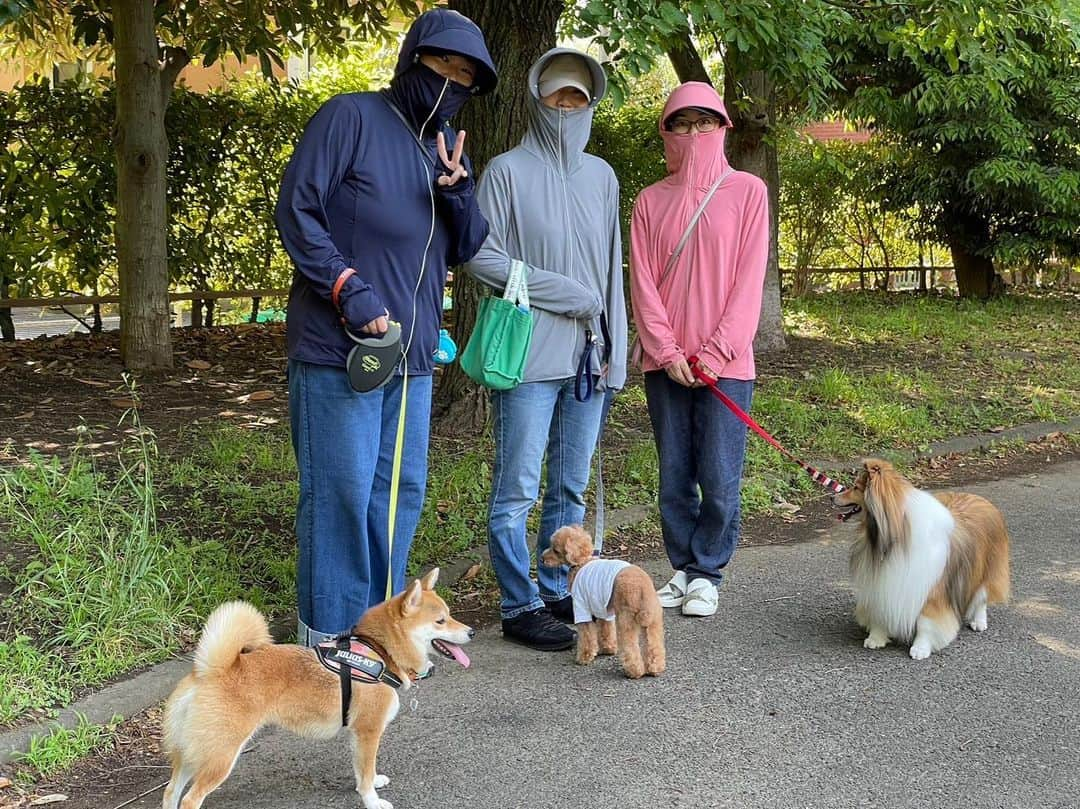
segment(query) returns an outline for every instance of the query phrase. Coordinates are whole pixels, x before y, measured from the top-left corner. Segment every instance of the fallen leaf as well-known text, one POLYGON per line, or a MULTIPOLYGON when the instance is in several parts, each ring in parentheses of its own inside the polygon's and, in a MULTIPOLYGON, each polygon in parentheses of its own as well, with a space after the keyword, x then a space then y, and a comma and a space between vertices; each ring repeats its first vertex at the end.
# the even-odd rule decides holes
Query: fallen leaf
POLYGON ((138 409, 138 402, 130 398, 118 398, 109 400, 110 405, 119 409, 138 409))
POLYGON ((24 420, 28 419, 33 418, 35 414, 34 411, 29 411, 22 414, 12 417, 16 420, 24 420))
POLYGON ((97 380, 86 379, 75 377, 75 380, 87 385, 98 387, 109 387, 110 383, 97 380))
POLYGON ((468 581, 473 579, 481 572, 481 565, 477 563, 470 566, 460 579, 463 581, 468 581))
POLYGON ((191 360, 185 363, 186 367, 195 370, 208 370, 212 367, 211 363, 204 360, 191 360))
POLYGON ((241 404, 245 403, 272 400, 276 395, 271 391, 267 390, 260 390, 237 397, 233 400, 241 404))
POLYGON ((29 804, 31 806, 36 806, 68 801, 68 796, 63 794, 56 793, 32 799, 29 804))
POLYGON ((8 787, 12 786, 12 782, 9 778, 0 776, 0 789, 8 788, 8 787))
POLYGON ((997 426, 989 428, 988 432, 993 433, 998 433, 1003 432, 1006 428, 1003 426, 997 426))

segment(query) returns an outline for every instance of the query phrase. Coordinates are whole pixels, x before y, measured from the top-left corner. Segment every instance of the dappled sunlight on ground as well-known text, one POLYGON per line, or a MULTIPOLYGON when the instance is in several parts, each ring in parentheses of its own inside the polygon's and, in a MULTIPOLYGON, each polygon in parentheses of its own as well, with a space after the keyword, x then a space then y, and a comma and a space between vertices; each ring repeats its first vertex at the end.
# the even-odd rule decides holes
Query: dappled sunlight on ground
POLYGON ((1058 638, 1051 636, 1037 634, 1033 638, 1037 643, 1046 648, 1061 655, 1080 661, 1080 648, 1070 644, 1058 638))
POLYGON ((1039 597, 1035 597, 1018 602, 1011 606, 1017 612, 1027 618, 1048 618, 1061 616, 1067 613, 1060 605, 1050 602, 1043 598, 1039 597))
POLYGON ((1070 563, 1059 561, 1051 562, 1052 568, 1043 575, 1044 580, 1063 582, 1067 583, 1080 585, 1080 564, 1070 563))

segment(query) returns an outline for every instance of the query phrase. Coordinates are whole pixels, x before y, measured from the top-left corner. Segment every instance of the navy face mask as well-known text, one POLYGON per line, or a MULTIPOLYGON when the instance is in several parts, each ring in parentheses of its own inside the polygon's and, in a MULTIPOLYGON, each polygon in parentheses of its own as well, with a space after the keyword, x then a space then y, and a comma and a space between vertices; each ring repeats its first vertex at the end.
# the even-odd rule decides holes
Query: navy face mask
POLYGON ((424 134, 428 135, 439 130, 444 122, 452 118, 472 95, 471 89, 447 79, 425 65, 417 63, 391 82, 388 94, 392 102, 410 120, 417 133, 424 121, 430 119, 424 134), (438 102, 438 109, 433 116, 432 111, 438 102))

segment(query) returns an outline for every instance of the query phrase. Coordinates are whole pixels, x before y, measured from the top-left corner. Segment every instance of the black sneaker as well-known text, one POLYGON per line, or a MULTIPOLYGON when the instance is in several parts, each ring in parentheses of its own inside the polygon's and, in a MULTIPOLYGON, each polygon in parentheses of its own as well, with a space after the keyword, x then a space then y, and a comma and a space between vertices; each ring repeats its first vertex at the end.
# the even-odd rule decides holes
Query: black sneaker
POLYGON ((567 624, 571 624, 575 623, 572 596, 567 596, 557 601, 552 601, 546 602, 546 606, 553 616, 560 621, 567 624))
POLYGON ((576 633, 556 620, 548 609, 542 608, 534 611, 523 613, 510 619, 502 619, 503 635, 505 639, 518 643, 539 651, 558 651, 568 649, 575 644, 576 633))

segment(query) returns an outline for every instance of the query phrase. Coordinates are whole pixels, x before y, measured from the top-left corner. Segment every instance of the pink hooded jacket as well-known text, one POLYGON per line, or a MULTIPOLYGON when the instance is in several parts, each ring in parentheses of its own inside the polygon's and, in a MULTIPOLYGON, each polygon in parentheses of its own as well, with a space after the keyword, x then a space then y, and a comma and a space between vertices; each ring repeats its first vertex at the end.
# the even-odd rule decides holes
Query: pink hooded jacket
POLYGON ((752 345, 759 321, 769 242, 769 218, 766 186, 762 180, 747 172, 735 171, 723 182, 710 201, 677 262, 661 286, 660 279, 693 214, 715 180, 730 167, 723 151, 727 126, 705 133, 676 134, 663 129, 663 121, 680 108, 699 107, 716 110, 728 118, 722 99, 709 84, 688 81, 674 90, 665 106, 660 124, 669 176, 643 190, 635 202, 631 226, 631 287, 633 314, 643 351, 641 365, 644 371, 660 370, 681 357, 697 356, 721 377, 744 380, 756 378, 752 345))

